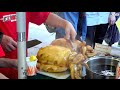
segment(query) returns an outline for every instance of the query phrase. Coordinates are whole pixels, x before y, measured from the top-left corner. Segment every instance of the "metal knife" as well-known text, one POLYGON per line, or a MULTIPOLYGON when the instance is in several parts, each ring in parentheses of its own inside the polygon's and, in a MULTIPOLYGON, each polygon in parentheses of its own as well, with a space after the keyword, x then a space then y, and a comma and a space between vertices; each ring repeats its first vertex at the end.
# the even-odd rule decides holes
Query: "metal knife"
POLYGON ((42 42, 36 39, 28 41, 26 43, 26 48, 30 48, 39 44, 42 43, 42 42))

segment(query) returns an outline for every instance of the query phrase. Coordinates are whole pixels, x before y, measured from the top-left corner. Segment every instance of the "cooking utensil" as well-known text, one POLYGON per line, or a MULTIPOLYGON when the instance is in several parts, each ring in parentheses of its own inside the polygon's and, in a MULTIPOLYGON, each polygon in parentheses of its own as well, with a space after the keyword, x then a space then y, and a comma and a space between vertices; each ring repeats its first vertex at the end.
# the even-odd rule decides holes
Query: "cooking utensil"
POLYGON ((42 43, 42 42, 36 39, 28 41, 26 43, 26 48, 30 48, 39 44, 42 43))
POLYGON ((105 57, 103 57, 95 56, 97 57, 93 57, 88 59, 83 63, 86 63, 87 64, 89 68, 86 69, 86 74, 85 78, 88 79, 115 79, 116 69, 117 65, 119 61, 119 60, 112 57, 107 57, 109 56, 105 57), (106 71, 110 71, 110 72, 115 74, 113 75, 106 75, 101 72, 105 72, 106 71))

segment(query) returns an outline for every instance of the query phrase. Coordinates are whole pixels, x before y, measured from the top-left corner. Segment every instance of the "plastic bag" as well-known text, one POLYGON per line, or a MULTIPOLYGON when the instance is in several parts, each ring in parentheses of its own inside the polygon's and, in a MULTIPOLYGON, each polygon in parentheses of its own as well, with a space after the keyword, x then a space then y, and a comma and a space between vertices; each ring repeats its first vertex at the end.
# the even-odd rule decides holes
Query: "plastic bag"
MULTIPOLYGON (((108 26, 108 30, 107 31, 104 39, 106 43, 110 46, 113 46, 111 45, 119 41, 119 37, 120 37, 119 31, 115 23, 114 25, 108 26)), ((115 18, 118 19, 118 17, 115 18)))

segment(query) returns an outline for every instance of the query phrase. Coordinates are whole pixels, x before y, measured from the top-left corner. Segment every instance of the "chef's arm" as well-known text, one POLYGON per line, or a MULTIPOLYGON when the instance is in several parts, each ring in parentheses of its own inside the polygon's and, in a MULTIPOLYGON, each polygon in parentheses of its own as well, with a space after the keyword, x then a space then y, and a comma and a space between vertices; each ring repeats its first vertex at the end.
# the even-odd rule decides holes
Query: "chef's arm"
POLYGON ((51 26, 55 27, 59 27, 64 29, 66 33, 66 38, 69 39, 75 40, 76 34, 77 34, 72 24, 68 21, 64 19, 63 19, 59 16, 55 14, 51 13, 50 13, 45 23, 51 26))
POLYGON ((17 60, 13 60, 8 58, 0 58, 0 67, 8 67, 17 68, 17 60))
POLYGON ((64 29, 66 25, 67 23, 68 25, 68 21, 67 21, 59 16, 53 13, 50 13, 45 23, 51 26, 56 27, 60 27, 64 29))

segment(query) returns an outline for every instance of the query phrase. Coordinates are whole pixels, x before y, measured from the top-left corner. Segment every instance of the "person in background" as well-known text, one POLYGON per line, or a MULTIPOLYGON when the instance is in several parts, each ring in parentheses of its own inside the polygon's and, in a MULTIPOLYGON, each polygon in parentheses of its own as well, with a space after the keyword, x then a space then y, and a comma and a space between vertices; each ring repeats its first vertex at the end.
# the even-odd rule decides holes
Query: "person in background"
MULTIPOLYGON (((85 12, 59 12, 59 16, 64 19, 69 21, 70 22, 71 22, 75 29, 77 33, 77 37, 75 37, 79 40, 80 40, 84 41, 86 37, 87 28, 86 23, 86 19, 85 12)), ((63 28, 59 28, 59 27, 55 29, 56 33, 56 39, 61 38, 63 38, 65 36, 65 32, 63 28)))
MULTIPOLYGON (((1 46, 0 44, 0 57, 3 57, 5 55, 1 46)), ((5 76, 4 76, 0 71, 0 79, 9 79, 5 76)))
MULTIPOLYGON (((1 41, 1 45, 5 53, 4 59, 5 58, 10 58, 12 60, 16 60, 17 58, 17 38, 16 21, 16 12, 0 12, 0 32, 2 32, 4 34, 2 39, 1 41)), ((45 23, 51 26, 55 27, 59 27, 64 28, 66 35, 65 39, 71 39, 73 42, 76 36, 76 32, 74 28, 70 22, 61 18, 57 15, 54 14, 50 12, 26 12, 26 42, 28 39, 28 35, 29 29, 28 31, 29 22, 31 22, 35 24, 40 25, 43 23, 45 23)), ((9 75, 7 76, 12 76, 12 77, 15 75, 15 77, 14 77, 15 79, 19 77, 17 75, 16 77, 15 73, 17 73, 17 70, 12 70, 12 69, 11 67, 8 71, 8 69, 4 68, 4 70, 0 70, 1 73, 2 71, 5 76, 6 72, 9 72, 9 75), (10 73, 12 72, 13 74, 10 73)))
POLYGON ((115 16, 115 12, 86 12, 87 25, 87 29, 86 42, 87 44, 92 46, 94 49, 95 43, 100 43, 101 45, 104 39, 104 37, 106 33, 108 26, 109 25, 113 25, 114 24, 116 20, 115 16))
MULTIPOLYGON (((4 70, 4 66, 6 69, 13 68, 17 68, 17 62, 16 61, 18 60, 12 60, 8 58, 4 58, 2 57, 6 55, 5 54, 1 46, 1 42, 3 35, 2 31, 1 33, 0 31, 0 79, 8 79, 9 76, 9 72, 4 72, 7 74, 4 75, 2 74, 4 70), (8 77, 6 77, 7 75, 8 77), (5 77, 5 75, 6 75, 6 76, 5 77)), ((17 76, 17 72, 15 75, 17 76)), ((11 76, 10 78, 12 78, 11 76)))
POLYGON ((18 67, 17 63, 17 59, 12 59, 1 57, 0 58, 0 73, 4 75, 8 78, 11 79, 17 79, 18 77, 17 67, 18 67))

